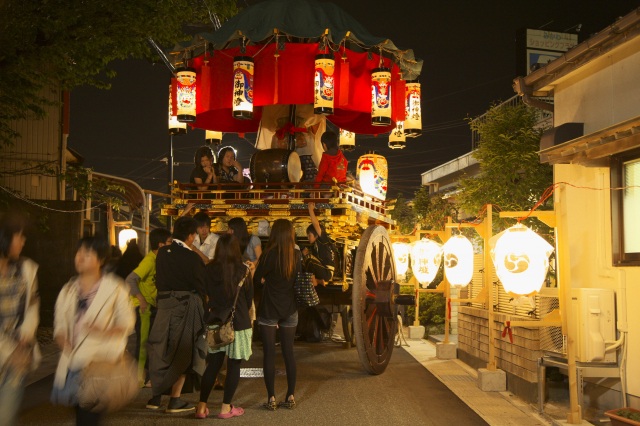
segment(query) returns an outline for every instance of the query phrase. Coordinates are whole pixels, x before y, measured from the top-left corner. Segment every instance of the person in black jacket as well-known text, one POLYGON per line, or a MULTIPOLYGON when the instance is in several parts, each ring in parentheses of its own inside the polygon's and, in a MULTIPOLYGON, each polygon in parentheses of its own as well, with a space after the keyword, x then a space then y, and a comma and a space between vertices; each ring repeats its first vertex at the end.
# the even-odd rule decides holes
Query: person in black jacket
POLYGON ((268 243, 264 253, 260 258, 254 276, 254 285, 264 287, 262 298, 258 308, 257 317, 263 344, 264 357, 263 362, 264 379, 268 394, 268 400, 263 406, 270 410, 274 410, 281 406, 292 409, 295 405, 294 393, 296 382, 296 366, 293 350, 293 346, 298 319, 298 315, 293 288, 297 275, 302 269, 300 252, 295 249, 295 235, 293 225, 287 219, 279 219, 274 222, 268 243), (275 337, 278 329, 285 364, 288 388, 285 401, 277 405, 275 395, 275 337))
POLYGON ((230 404, 238 385, 240 376, 240 365, 242 360, 249 360, 251 353, 252 331, 249 311, 253 298, 253 284, 248 266, 242 263, 242 256, 237 238, 230 234, 225 234, 220 237, 216 245, 213 261, 206 266, 207 324, 226 321, 232 311, 236 293, 238 294, 233 320, 235 339, 231 344, 213 351, 209 350, 206 369, 203 375, 201 384, 200 399, 196 409, 195 418, 206 418, 210 412, 207 406, 207 401, 224 360, 227 354, 227 372, 224 388, 223 400, 218 418, 224 419, 243 415, 245 411, 240 407, 230 404))

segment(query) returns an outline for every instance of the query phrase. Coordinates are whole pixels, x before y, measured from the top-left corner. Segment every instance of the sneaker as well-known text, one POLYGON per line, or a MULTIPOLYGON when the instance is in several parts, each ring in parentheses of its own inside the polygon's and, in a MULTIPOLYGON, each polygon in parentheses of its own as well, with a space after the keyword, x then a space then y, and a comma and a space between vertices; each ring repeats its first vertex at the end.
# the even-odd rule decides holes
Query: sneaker
POLYGON ((168 413, 179 413, 194 410, 196 405, 191 404, 186 401, 184 401, 179 398, 173 398, 172 396, 165 412, 168 413))
POLYGON ((147 402, 146 407, 148 409, 154 410, 158 410, 161 406, 161 402, 162 396, 160 395, 156 395, 158 396, 154 396, 147 402))

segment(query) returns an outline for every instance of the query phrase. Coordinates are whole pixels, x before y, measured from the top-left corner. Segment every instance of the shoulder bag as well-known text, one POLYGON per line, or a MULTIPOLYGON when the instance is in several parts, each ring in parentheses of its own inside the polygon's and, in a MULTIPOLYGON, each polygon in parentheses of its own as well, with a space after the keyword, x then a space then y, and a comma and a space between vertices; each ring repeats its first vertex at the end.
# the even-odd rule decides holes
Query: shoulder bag
POLYGON ((207 343, 210 350, 216 350, 233 343, 235 336, 235 331, 233 325, 233 321, 237 302, 240 290, 249 272, 248 268, 238 285, 235 294, 234 302, 230 313, 227 319, 222 324, 211 324, 207 326, 207 343))
POLYGON ((313 274, 309 272, 298 272, 294 286, 294 290, 296 301, 300 307, 310 307, 318 305, 320 302, 319 297, 313 284, 312 278, 313 274))

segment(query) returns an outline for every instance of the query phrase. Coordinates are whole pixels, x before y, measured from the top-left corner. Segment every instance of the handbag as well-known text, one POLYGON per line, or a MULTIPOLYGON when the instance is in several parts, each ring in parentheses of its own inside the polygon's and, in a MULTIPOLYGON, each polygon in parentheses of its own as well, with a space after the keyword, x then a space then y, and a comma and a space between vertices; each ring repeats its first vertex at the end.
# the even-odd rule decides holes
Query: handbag
POLYGON ((296 301, 300 307, 310 307, 318 305, 320 302, 319 297, 313 284, 312 278, 313 274, 309 272, 298 272, 294 286, 294 290, 296 301))
POLYGON ((115 361, 100 361, 92 362, 82 370, 78 394, 78 403, 81 408, 93 412, 103 413, 116 411, 130 403, 136 396, 139 390, 136 364, 130 355, 124 354, 121 358, 115 361))
POLYGON ((226 320, 220 324, 213 324, 207 325, 207 331, 206 338, 209 349, 213 351, 226 346, 234 342, 235 338, 235 331, 233 325, 233 321, 237 302, 240 290, 249 272, 248 267, 245 274, 237 286, 233 305, 230 313, 226 320))

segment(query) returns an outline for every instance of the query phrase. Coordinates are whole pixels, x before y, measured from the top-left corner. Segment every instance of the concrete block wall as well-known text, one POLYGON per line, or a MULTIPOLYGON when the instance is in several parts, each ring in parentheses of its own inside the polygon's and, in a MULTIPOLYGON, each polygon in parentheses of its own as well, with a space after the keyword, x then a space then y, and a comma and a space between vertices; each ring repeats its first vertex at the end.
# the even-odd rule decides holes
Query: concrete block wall
MULTIPOLYGON (((507 373, 507 389, 527 401, 535 402, 537 398, 537 368, 538 360, 542 355, 540 348, 539 328, 512 328, 513 343, 510 342, 508 335, 503 339, 501 335, 505 321, 528 319, 499 313, 495 313, 492 326, 494 330, 496 365, 507 373)), ((485 367, 488 361, 489 351, 488 322, 488 311, 480 308, 461 306, 458 311, 458 357, 465 362, 475 368, 485 367)))

